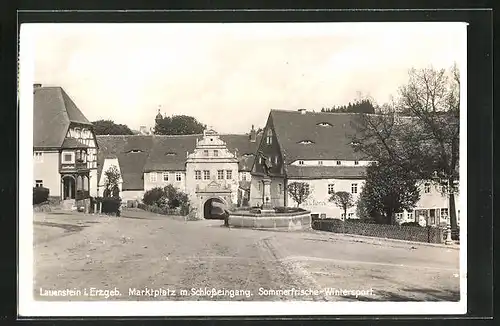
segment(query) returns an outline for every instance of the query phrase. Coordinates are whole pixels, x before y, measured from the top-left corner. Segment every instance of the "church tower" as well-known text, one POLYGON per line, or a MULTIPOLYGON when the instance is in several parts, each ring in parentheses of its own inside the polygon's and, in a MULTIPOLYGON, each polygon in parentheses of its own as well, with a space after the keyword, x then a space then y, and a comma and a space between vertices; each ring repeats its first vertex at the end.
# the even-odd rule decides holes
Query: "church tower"
POLYGON ((158 113, 155 118, 155 129, 156 131, 159 125, 163 119, 163 117, 160 112, 160 109, 158 109, 158 113))

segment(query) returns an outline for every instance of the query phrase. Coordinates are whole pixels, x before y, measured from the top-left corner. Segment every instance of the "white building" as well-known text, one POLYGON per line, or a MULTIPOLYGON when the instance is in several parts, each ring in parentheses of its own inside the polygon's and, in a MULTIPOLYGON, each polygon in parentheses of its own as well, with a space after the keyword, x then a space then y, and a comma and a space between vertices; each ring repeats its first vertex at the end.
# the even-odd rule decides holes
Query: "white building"
MULTIPOLYGON (((250 204, 255 207, 265 203, 263 179, 271 179, 270 203, 274 206, 297 206, 286 189, 291 182, 302 182, 308 185, 311 193, 307 201, 300 205, 318 217, 343 218, 343 211, 329 200, 332 193, 342 191, 351 193, 355 203, 364 186, 366 169, 372 162, 363 158, 362 154, 354 151, 351 141, 356 132, 352 122, 356 115, 348 113, 324 113, 308 112, 304 110, 296 111, 271 110, 257 152, 252 172, 252 179, 250 204)), ((426 221, 430 224, 439 224, 448 218, 448 199, 433 183, 421 182, 421 198, 412 212, 402 212, 397 214, 398 221, 426 221)), ((347 209, 347 218, 358 218, 355 207, 347 209)), ((456 196, 456 207, 458 207, 458 196, 456 196)))

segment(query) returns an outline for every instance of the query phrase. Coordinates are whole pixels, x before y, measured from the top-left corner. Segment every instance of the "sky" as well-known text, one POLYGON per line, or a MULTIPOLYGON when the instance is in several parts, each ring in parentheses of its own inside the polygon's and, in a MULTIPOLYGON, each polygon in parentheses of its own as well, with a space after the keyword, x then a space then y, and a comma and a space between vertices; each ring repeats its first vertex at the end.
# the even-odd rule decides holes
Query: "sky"
POLYGON ((167 115, 190 115, 221 133, 247 133, 253 125, 263 127, 271 109, 295 110, 301 108, 318 111, 323 107, 346 104, 360 96, 369 96, 379 104, 387 102, 407 80, 409 68, 449 68, 456 62, 461 69, 465 69, 464 54, 466 38, 466 25, 462 23, 310 23, 234 24, 66 24, 32 24, 27 42, 34 42, 34 82, 47 86, 62 86, 89 120, 109 119, 138 130, 141 125, 152 127, 158 110, 167 115))

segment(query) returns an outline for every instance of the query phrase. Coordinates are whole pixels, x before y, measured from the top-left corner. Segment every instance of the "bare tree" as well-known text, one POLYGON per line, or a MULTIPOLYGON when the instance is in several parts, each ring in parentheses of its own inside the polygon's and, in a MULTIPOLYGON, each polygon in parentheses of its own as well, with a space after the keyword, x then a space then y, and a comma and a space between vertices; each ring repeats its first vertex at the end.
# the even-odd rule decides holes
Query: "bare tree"
POLYGON ((293 182, 288 185, 288 192, 294 201, 297 203, 297 207, 298 207, 304 202, 305 202, 310 195, 310 189, 308 184, 303 182, 293 182))
POLYGON ((343 191, 339 191, 341 192, 336 192, 331 195, 330 200, 330 201, 334 202, 336 206, 342 209, 344 213, 344 220, 346 219, 347 215, 347 209, 352 207, 354 206, 354 202, 351 194, 347 192, 343 191))
POLYGON ((360 115, 355 123, 358 131, 353 140, 356 150, 364 153, 373 160, 382 160, 409 169, 412 177, 422 180, 429 180, 439 185, 442 190, 448 197, 449 203, 451 228, 456 230, 455 195, 458 191, 457 186, 459 178, 459 131, 460 97, 460 72, 455 64, 449 71, 430 68, 409 71, 409 80, 407 84, 400 87, 397 98, 391 103, 386 105, 379 115, 360 115))

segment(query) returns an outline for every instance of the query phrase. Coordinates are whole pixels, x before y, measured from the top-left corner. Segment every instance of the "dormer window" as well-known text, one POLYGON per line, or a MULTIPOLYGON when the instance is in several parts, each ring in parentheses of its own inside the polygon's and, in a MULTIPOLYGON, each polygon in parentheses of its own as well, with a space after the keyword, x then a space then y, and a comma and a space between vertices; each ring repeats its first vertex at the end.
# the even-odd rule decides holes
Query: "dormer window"
POLYGON ((351 144, 353 146, 359 146, 360 144, 360 142, 358 141, 352 141, 351 144))
POLYGON ((164 154, 167 156, 174 156, 177 154, 174 152, 168 152, 164 154))
POLYGON ((322 123, 318 123, 317 125, 323 127, 332 127, 333 125, 327 122, 320 122, 322 123))
POLYGON ((272 144, 272 131, 270 128, 267 132, 266 140, 266 144, 268 145, 272 144))
POLYGON ((129 153, 138 153, 143 152, 141 150, 137 149, 133 149, 128 152, 129 153))
POLYGON ((313 144, 314 142, 310 140, 303 140, 298 143, 300 144, 307 144, 305 145, 309 144, 313 144))
POLYGON ((204 150, 203 152, 203 156, 208 156, 209 155, 209 151, 208 150, 204 150))

